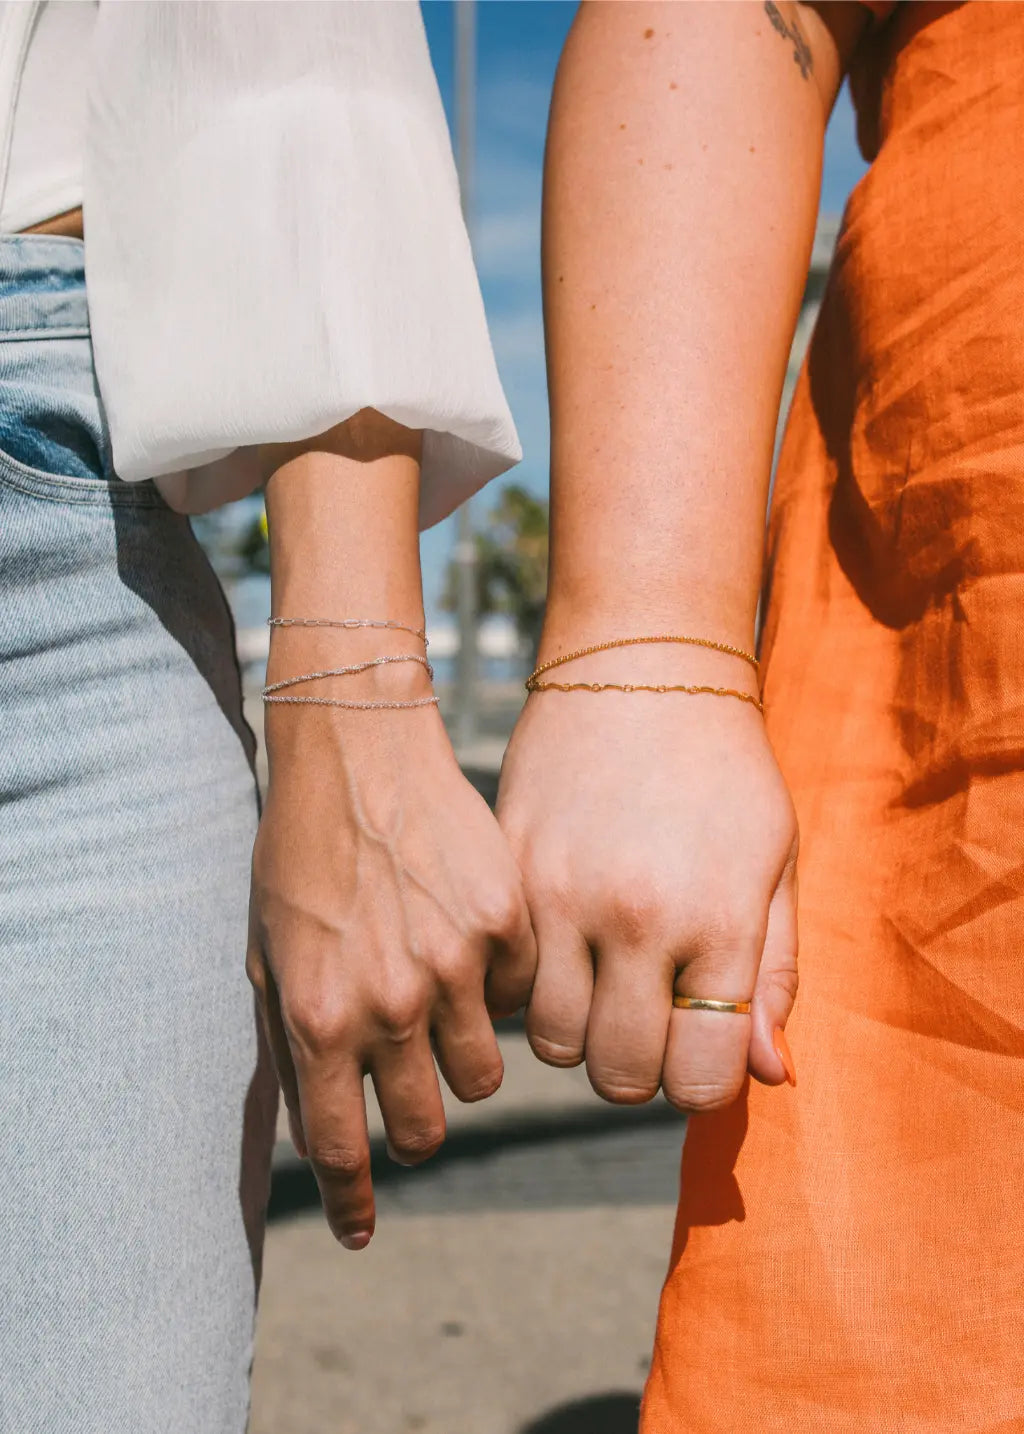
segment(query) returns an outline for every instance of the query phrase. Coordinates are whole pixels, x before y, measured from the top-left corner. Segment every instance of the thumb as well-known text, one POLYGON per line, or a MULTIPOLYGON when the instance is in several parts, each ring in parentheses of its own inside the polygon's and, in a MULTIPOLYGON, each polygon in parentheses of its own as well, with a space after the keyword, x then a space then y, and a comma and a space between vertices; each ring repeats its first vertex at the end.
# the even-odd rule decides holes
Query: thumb
POLYGON ((794 847, 769 907, 767 929, 751 1011, 752 1026, 748 1060, 750 1075, 765 1084, 776 1085, 786 1081, 796 1085, 795 1069, 784 1031, 797 993, 797 898, 796 851, 794 847))

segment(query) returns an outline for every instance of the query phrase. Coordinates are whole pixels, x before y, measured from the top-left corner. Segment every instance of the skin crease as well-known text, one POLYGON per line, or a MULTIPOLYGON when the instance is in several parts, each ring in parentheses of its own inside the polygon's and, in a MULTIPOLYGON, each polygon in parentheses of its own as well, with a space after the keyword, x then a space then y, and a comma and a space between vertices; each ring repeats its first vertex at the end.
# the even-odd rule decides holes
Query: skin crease
MULTIPOLYGON (((546 156, 543 261, 552 421, 552 557, 541 660, 603 639, 661 632, 706 636, 751 650, 761 576, 764 519, 776 414, 813 238, 824 132, 847 50, 864 22, 856 6, 810 7, 746 3, 690 5, 584 3, 573 26, 556 79, 546 156)), ((787 1020, 796 990, 796 825, 792 806, 757 709, 728 698, 580 692, 531 696, 513 735, 502 773, 498 816, 520 864, 538 945, 538 972, 526 1022, 539 1058, 559 1066, 585 1062, 598 1093, 620 1103, 650 1099, 659 1088, 682 1110, 712 1109, 734 1100, 747 1073, 775 1085, 787 1078, 772 1036, 787 1020), (684 995, 755 1002, 750 1016, 672 1009, 673 988, 684 995)), ((561 671, 572 680, 709 683, 754 691, 755 674, 736 658, 692 648, 660 646, 597 654, 561 671)))
MULTIPOLYGON (((459 769, 436 708, 374 712, 272 705, 265 714, 270 786, 254 852, 251 933, 247 968, 264 1013, 296 1144, 311 1159, 331 1229, 348 1248, 364 1248, 375 1228, 362 1076, 372 1077, 395 1159, 413 1164, 433 1153, 444 1139, 445 1122, 431 1048, 451 1089, 460 1100, 479 1100, 499 1087, 503 1068, 489 1014, 518 1010, 529 997, 536 952, 518 872, 494 817, 459 769)), ((267 489, 274 612, 286 616, 383 616, 422 626, 417 520, 419 436, 368 411, 312 443, 259 455, 274 472, 267 489)), ((373 630, 274 629, 267 682, 388 652, 424 652, 411 634, 373 630)), ((430 694, 429 679, 422 667, 405 664, 316 684, 316 694, 351 699, 405 699, 430 694)))

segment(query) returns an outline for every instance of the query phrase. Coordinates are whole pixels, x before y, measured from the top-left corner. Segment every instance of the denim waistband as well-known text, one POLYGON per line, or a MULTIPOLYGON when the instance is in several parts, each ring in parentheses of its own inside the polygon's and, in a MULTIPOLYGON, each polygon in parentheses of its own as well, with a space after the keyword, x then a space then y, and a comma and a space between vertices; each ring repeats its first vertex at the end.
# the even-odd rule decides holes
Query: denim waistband
POLYGON ((48 337, 89 337, 89 323, 85 279, 84 243, 79 239, 49 235, 0 235, 0 341, 48 337))

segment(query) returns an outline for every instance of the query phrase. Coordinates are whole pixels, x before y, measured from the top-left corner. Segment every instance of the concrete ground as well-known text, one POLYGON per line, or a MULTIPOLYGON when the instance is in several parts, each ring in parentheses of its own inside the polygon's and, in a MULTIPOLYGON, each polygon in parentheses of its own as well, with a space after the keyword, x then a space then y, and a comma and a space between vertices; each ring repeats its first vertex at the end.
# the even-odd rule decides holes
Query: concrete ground
POLYGON ((335 1246, 319 1214, 315 1185, 283 1134, 278 1146, 255 1361, 252 1434, 636 1434, 638 1401, 648 1365, 658 1294, 667 1263, 683 1123, 662 1101, 639 1110, 608 1107, 593 1095, 582 1071, 554 1071, 537 1063, 514 1026, 501 1035, 507 1078, 498 1096, 478 1107, 450 1105, 449 1137, 443 1152, 420 1170, 405 1171, 386 1160, 376 1111, 371 1119, 378 1198, 378 1231, 369 1250, 354 1255, 335 1246))

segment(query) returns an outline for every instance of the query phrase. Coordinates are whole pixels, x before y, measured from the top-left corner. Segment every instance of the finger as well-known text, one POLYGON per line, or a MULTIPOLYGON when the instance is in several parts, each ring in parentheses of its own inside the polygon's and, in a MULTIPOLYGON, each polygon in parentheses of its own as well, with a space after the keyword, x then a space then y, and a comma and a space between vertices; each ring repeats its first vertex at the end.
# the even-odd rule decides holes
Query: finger
POLYGON ((445 1115, 425 1021, 421 1026, 403 1039, 387 1037, 375 1048, 370 1057, 370 1071, 387 1134, 389 1152, 398 1163, 409 1165, 419 1164, 434 1154, 443 1142, 445 1134, 445 1115))
POLYGON ((509 933, 493 941, 485 983, 485 998, 487 1010, 496 1018, 512 1015, 526 1006, 530 999, 537 965, 537 945, 525 900, 521 897, 514 920, 509 923, 509 933))
MULTIPOLYGON (((740 1092, 746 1072, 752 1020, 749 1013, 730 1013, 693 1009, 672 1009, 662 1079, 665 1097, 681 1111, 713 1110, 730 1104, 740 1092)), ((675 981, 676 994, 728 1002, 750 1002, 763 943, 763 928, 705 942, 703 947, 683 965, 675 981)))
POLYGON ((446 1083, 460 1102, 474 1102, 488 1097, 499 1088, 503 1075, 503 1063, 494 1029, 482 998, 482 980, 474 983, 453 983, 438 1002, 433 1024, 433 1038, 435 1054, 446 1083))
POLYGON ((767 1084, 777 1085, 785 1081, 796 1085, 795 1067, 784 1032, 797 992, 797 956, 798 952, 796 863, 794 854, 784 873, 770 905, 766 936, 753 1001, 749 1069, 752 1076, 767 1084))
POLYGON ((567 922, 537 928, 538 961, 536 975, 525 1021, 527 1034, 531 1047, 540 1060, 550 1065, 566 1067, 580 1064, 584 1058, 587 1027, 594 985, 593 959, 589 947, 581 934, 567 922))
POLYGON ((660 959, 638 949, 601 950, 597 954, 595 983, 586 1036, 586 1058, 588 1074, 595 1090, 607 1100, 625 1104, 640 1103, 652 1099, 660 1085, 668 1032, 675 961, 666 951, 660 959))
POLYGON ((347 1249, 360 1250, 368 1244, 376 1227, 362 1071, 356 1059, 347 1051, 343 1056, 321 1054, 316 1060, 299 1059, 298 1068, 302 1122, 310 1162, 319 1187, 326 1218, 333 1234, 347 1249))
POLYGON ((261 949, 252 946, 247 956, 246 971, 255 993, 288 1114, 289 1130, 293 1144, 300 1157, 305 1158, 307 1152, 301 1117, 299 1093, 295 1068, 281 1015, 279 993, 261 949))

